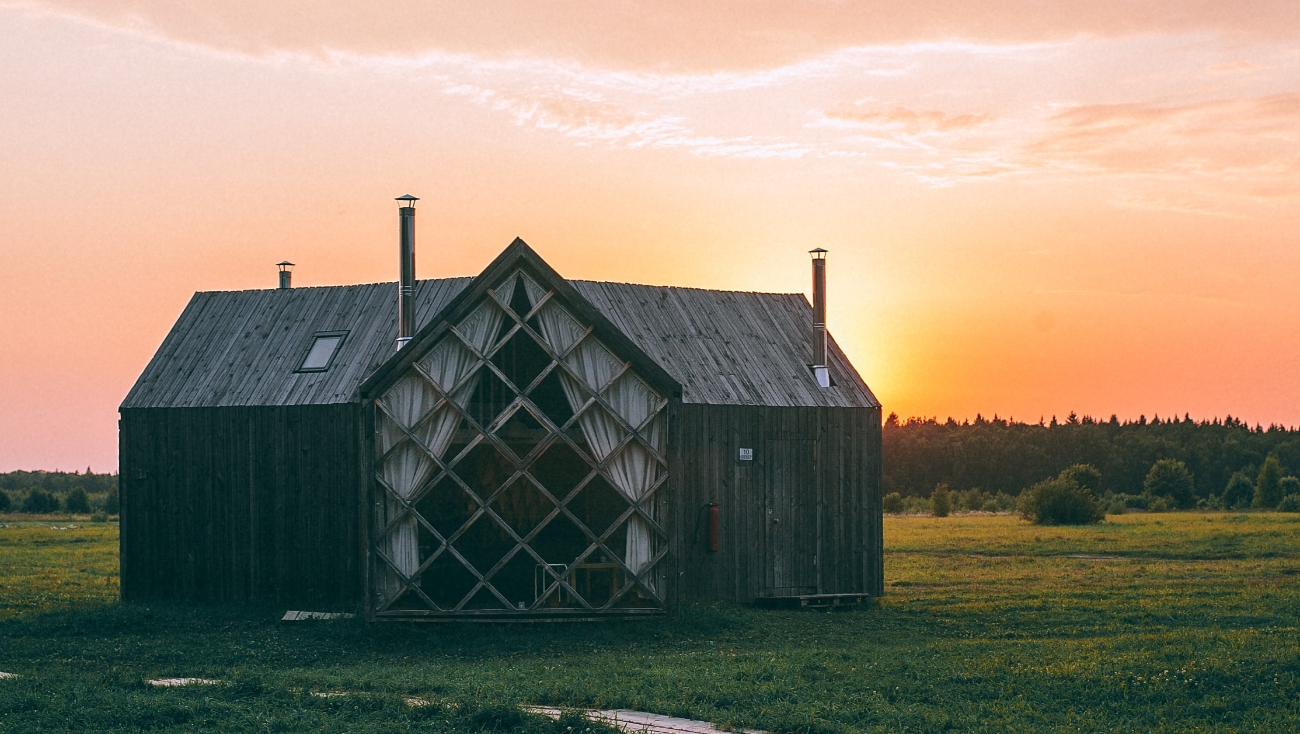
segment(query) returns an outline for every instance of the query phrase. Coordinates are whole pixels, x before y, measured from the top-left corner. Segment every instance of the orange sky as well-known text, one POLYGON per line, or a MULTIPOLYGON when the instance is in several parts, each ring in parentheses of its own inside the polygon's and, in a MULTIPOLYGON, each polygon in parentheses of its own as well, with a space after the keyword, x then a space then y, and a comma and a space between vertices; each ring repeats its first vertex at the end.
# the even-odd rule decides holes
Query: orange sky
POLYGON ((372 2, 203 3, 156 0, 0 1, 0 418, 0 469, 116 469, 116 408, 193 291, 273 287, 277 260, 295 261, 295 285, 391 281, 396 273, 396 194, 420 195, 418 276, 473 275, 518 234, 568 277, 754 290, 808 291, 807 249, 829 247, 830 328, 889 410, 907 415, 1048 417, 1067 413, 1237 415, 1252 422, 1300 424, 1300 4, 1287 2, 1099 2, 1051 12, 1032 0, 913 2, 418 3, 376 14, 372 2))

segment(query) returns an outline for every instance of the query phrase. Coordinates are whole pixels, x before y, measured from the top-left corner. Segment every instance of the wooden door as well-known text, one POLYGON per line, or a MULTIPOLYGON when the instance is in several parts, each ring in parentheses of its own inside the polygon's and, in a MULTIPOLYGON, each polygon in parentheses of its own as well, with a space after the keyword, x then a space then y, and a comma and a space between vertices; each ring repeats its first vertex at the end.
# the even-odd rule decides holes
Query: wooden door
POLYGON ((816 593, 817 513, 816 441, 803 439, 766 440, 762 464, 765 488, 765 514, 766 596, 785 596, 816 593))

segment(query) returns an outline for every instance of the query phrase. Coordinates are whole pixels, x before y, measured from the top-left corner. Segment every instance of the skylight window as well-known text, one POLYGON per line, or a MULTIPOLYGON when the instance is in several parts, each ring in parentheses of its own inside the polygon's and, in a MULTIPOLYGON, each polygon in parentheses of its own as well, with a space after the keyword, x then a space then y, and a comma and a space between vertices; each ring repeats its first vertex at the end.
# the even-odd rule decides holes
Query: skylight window
POLYGON ((312 343, 311 347, 297 371, 302 372, 322 372, 328 369, 347 334, 346 330, 341 332, 317 332, 312 343))

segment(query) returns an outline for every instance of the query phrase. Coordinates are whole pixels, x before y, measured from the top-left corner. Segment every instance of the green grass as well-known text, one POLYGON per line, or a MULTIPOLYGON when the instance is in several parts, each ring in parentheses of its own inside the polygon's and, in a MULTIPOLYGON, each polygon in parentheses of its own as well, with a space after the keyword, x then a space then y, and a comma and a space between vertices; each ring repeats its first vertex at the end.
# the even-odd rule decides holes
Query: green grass
POLYGON ((0 731, 566 731, 590 726, 571 719, 558 723, 518 714, 517 703, 630 708, 775 731, 1300 731, 1300 518, 1291 514, 1176 514, 1123 516, 1085 528, 1036 527, 1007 516, 902 517, 885 520, 887 594, 875 608, 851 613, 766 612, 735 605, 695 605, 665 619, 632 623, 504 625, 367 625, 361 622, 278 623, 282 609, 117 604, 114 525, 51 532, 47 523, 0 529, 0 669, 21 677, 0 681, 0 731), (150 677, 220 678, 223 686, 157 690, 143 684, 150 677), (350 695, 322 698, 312 692, 345 691, 350 695), (412 708, 410 696, 433 702, 412 708))

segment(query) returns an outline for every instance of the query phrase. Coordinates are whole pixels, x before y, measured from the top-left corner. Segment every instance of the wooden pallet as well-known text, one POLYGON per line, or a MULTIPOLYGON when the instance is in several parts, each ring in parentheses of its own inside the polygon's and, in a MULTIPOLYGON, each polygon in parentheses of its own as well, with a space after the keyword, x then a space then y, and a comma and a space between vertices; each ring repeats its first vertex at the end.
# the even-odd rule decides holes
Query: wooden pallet
POLYGON ((769 609, 853 609, 871 604, 873 597, 869 594, 806 594, 799 595, 760 597, 754 599, 754 605, 760 608, 769 609))

